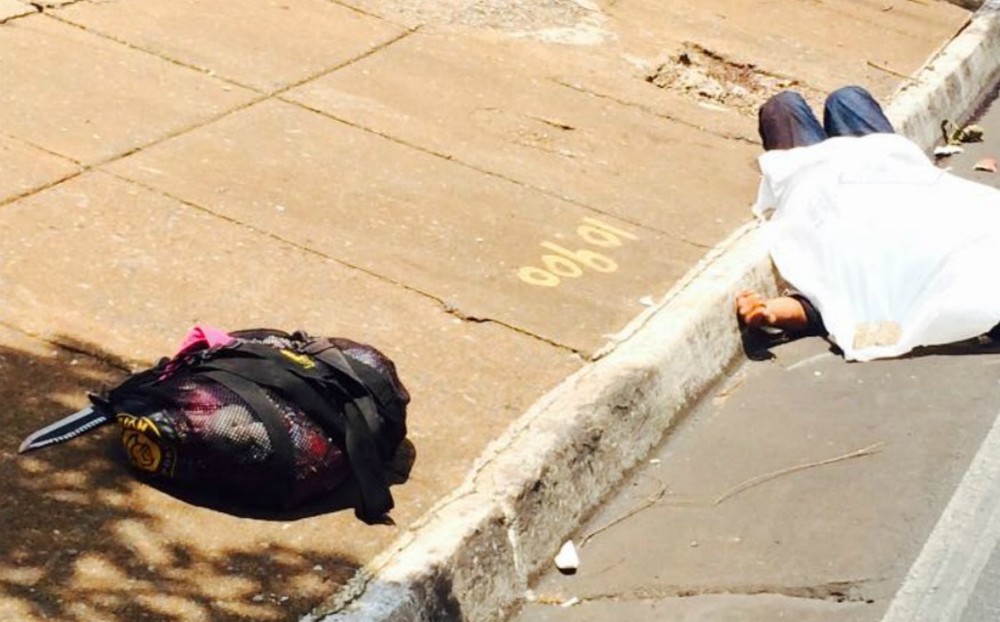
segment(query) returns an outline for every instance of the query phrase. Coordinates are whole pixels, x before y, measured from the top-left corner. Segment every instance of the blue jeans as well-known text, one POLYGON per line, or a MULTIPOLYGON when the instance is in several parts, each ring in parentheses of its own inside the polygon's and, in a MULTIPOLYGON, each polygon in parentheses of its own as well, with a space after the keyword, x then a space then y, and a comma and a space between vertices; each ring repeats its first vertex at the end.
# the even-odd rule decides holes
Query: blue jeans
POLYGON ((884 114, 881 108, 868 91, 858 86, 847 86, 830 93, 824 105, 824 121, 822 126, 799 92, 784 91, 772 97, 762 105, 759 111, 759 131, 765 150, 786 149, 814 144, 833 136, 861 136, 873 133, 893 133, 894 129, 884 114))

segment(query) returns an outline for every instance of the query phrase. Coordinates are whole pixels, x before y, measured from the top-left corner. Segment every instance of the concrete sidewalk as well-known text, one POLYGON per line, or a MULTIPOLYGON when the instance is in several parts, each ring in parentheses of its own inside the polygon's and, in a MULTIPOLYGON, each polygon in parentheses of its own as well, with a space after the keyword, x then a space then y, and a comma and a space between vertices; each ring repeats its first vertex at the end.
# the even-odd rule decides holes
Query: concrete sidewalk
MULTIPOLYGON (((364 585, 399 548, 423 541, 422 527, 462 504, 443 505, 498 448, 513 422, 571 373, 586 395, 588 361, 612 352, 624 325, 663 297, 714 246, 747 221, 756 182, 755 106, 777 90, 794 86, 815 102, 844 83, 861 83, 885 100, 967 23, 970 12, 944 2, 834 0, 822 3, 730 0, 606 3, 402 2, 126 0, 0 1, 0 230, 0 329, 1 463, 0 620, 283 620, 332 609, 344 584, 364 585), (23 435, 81 405, 84 395, 170 352, 192 323, 231 328, 269 326, 342 336, 374 344, 394 359, 413 397, 409 420, 418 457, 409 481, 394 488, 396 527, 365 527, 348 511, 263 521, 194 506, 137 482, 112 456, 113 430, 24 458, 14 452, 23 435)), ((443 611, 477 620, 497 616, 497 600, 471 598, 454 576, 433 585, 443 611)))

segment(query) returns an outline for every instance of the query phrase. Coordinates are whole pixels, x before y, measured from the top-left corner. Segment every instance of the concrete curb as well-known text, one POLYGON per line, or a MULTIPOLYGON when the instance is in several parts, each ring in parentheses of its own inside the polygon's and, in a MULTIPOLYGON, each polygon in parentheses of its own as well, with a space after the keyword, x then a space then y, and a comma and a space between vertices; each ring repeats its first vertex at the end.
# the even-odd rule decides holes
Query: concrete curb
MULTIPOLYGON (((772 292, 776 287, 775 274, 754 225, 746 225, 714 250, 671 290, 662 303, 634 320, 596 362, 589 364, 542 398, 483 454, 462 486, 433 507, 422 520, 357 574, 351 582, 302 622, 388 622, 454 620, 489 621, 501 619, 522 597, 532 576, 547 564, 568 535, 638 461, 660 442, 676 418, 718 378, 742 351, 731 304, 735 292, 744 286, 772 292)), ((974 98, 1000 69, 1000 0, 988 0, 961 33, 932 58, 915 80, 899 91, 886 111, 895 126, 927 149, 939 138, 941 119, 958 119, 975 105, 974 98)))
POLYGON ((968 25, 934 57, 930 60, 914 81, 904 86, 894 97, 886 113, 898 131, 927 149, 942 137, 941 122, 945 120, 957 121, 977 104, 976 100, 984 85, 995 79, 1000 67, 1000 0, 987 0, 973 16, 968 25))

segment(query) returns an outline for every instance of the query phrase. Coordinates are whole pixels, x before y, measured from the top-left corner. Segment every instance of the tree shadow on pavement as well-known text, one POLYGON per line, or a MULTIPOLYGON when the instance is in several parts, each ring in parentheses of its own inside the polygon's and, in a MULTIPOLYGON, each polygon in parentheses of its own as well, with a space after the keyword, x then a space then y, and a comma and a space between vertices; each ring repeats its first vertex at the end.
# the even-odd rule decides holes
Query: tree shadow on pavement
MULTIPOLYGON (((33 348, 32 353, 0 344, 0 524, 0 620, 120 621, 157 620, 296 620, 351 576, 359 566, 358 561, 329 551, 329 547, 298 546, 295 538, 269 538, 277 527, 262 533, 259 523, 198 509, 143 485, 128 471, 115 446, 116 430, 111 426, 58 446, 19 456, 16 448, 26 435, 84 405, 87 391, 99 391, 124 378, 124 371, 101 361, 116 360, 89 343, 86 356, 51 346, 33 348)), ((297 527, 293 521, 281 527, 297 527)))

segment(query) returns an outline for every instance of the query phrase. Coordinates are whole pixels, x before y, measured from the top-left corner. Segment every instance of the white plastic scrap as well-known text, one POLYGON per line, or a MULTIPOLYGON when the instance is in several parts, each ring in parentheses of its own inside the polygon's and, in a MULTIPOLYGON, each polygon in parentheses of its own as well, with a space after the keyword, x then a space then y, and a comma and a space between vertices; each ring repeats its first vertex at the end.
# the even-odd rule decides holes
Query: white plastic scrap
POLYGON ((934 150, 934 156, 939 158, 946 157, 963 153, 964 149, 957 145, 952 145, 937 146, 934 150))
POLYGON ((559 552, 554 559, 555 566, 562 572, 567 573, 575 572, 578 568, 580 563, 579 557, 574 544, 572 540, 568 540, 562 546, 559 552))
POLYGON ((975 163, 973 169, 977 171, 983 171, 993 173, 997 172, 998 168, 998 161, 994 158, 983 158, 975 163))

